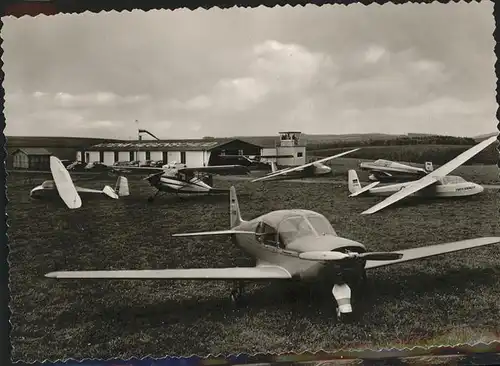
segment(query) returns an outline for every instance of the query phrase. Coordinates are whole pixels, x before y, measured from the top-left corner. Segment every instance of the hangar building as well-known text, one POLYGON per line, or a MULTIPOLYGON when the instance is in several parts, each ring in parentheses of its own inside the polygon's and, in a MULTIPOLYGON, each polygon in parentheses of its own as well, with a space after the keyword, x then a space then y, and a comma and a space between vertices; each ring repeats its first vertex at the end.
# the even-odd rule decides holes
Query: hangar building
POLYGON ((107 165, 111 165, 119 161, 144 161, 148 160, 161 161, 165 163, 175 162, 185 164, 188 166, 203 166, 214 165, 212 163, 218 155, 260 155, 261 151, 261 147, 239 139, 227 138, 211 138, 209 139, 167 140, 158 140, 146 141, 142 140, 134 141, 112 142, 106 142, 95 145, 88 148, 83 152, 79 151, 77 154, 77 160, 88 162, 98 161, 107 165))
POLYGON ((50 169, 50 157, 52 154, 47 150, 43 148, 21 148, 16 150, 12 153, 13 159, 13 168, 18 169, 45 170, 50 169))

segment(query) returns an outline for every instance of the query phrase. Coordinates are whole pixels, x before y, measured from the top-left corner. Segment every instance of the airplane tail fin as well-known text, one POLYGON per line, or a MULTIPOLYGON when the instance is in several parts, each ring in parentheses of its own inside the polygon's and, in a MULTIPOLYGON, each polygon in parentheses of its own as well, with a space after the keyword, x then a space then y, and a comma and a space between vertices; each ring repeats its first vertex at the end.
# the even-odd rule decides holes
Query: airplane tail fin
POLYGON ((115 190, 119 197, 120 196, 121 197, 130 195, 130 192, 127 178, 123 176, 119 176, 116 183, 115 190))
POLYGON ((358 176, 355 170, 351 169, 348 172, 348 188, 351 194, 352 194, 356 193, 362 189, 358 176))
POLYGON ((434 170, 432 162, 425 162, 425 167, 424 169, 429 173, 433 171, 434 170))
POLYGON ((233 185, 232 187, 231 185, 230 192, 230 227, 231 229, 241 224, 244 220, 242 220, 241 214, 237 197, 236 190, 233 185))

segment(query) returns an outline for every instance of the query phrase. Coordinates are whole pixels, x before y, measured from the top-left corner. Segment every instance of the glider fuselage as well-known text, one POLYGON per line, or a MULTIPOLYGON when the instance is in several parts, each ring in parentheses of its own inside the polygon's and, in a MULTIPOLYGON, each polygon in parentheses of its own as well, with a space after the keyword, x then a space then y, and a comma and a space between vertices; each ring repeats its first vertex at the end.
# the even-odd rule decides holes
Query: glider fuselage
MULTIPOLYGON (((485 189, 480 185, 475 183, 463 181, 459 183, 452 183, 436 185, 425 188, 412 194, 413 196, 424 197, 461 197, 470 196, 482 193, 485 189)), ((369 194, 379 196, 390 196, 407 186, 413 182, 405 182, 407 183, 388 184, 390 185, 378 186, 371 188, 368 192, 369 194)))

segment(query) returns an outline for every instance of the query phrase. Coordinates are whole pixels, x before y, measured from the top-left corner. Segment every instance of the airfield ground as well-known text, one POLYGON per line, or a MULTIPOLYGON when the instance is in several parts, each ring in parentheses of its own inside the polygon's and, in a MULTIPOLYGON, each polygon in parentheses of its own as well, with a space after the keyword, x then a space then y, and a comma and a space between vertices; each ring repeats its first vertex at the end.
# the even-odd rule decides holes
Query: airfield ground
MULTIPOLYGON (((153 190, 143 181, 131 180, 131 196, 119 201, 109 199, 85 201, 81 210, 69 211, 62 203, 31 201, 28 192, 38 181, 27 182, 18 174, 8 178, 11 297, 13 359, 27 361, 78 358, 122 358, 152 356, 230 353, 277 352, 366 347, 450 344, 499 338, 500 299, 500 245, 477 249, 375 270, 368 272, 371 291, 366 293, 365 306, 359 319, 352 324, 337 324, 334 318, 334 300, 329 290, 309 292, 307 288, 299 289, 295 298, 287 297, 282 284, 251 284, 247 289, 248 306, 234 311, 229 300, 229 284, 221 282, 153 281, 60 281, 44 278, 45 273, 57 270, 139 269, 247 266, 254 263, 225 237, 193 238, 170 238, 171 233, 225 229, 229 223, 227 196, 179 199, 165 195, 152 204, 145 200, 153 190)), ((471 199, 418 202, 411 199, 374 215, 360 216, 360 212, 379 201, 378 197, 348 198, 345 184, 307 184, 280 182, 266 184, 235 181, 215 180, 216 186, 226 187, 233 183, 237 189, 244 218, 252 218, 270 210, 292 208, 312 209, 325 215, 340 235, 362 242, 371 250, 394 250, 483 236, 500 236, 497 191, 489 190, 471 199)), ((103 181, 84 181, 81 186, 101 189, 105 183, 114 185, 114 178, 103 181)))

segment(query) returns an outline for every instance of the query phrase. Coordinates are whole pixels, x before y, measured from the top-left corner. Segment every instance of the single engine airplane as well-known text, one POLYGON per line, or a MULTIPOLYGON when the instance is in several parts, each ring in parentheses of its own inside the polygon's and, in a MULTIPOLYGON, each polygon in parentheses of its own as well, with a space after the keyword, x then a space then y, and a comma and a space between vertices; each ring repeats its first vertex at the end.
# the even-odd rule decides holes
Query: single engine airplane
POLYGON ((220 280, 233 281, 235 285, 231 293, 231 299, 238 304, 243 294, 245 281, 269 281, 276 280, 299 281, 313 281, 324 279, 333 284, 332 293, 336 301, 336 312, 339 320, 353 312, 351 301, 351 285, 356 292, 366 279, 366 270, 467 249, 499 243, 500 237, 484 237, 423 247, 400 250, 396 252, 371 252, 361 243, 339 236, 326 218, 317 212, 302 209, 273 211, 248 221, 242 218, 235 188, 230 187, 230 229, 226 230, 178 234, 174 237, 189 237, 221 235, 231 236, 232 242, 255 259, 257 264, 252 267, 137 270, 60 271, 47 273, 45 277, 60 279, 106 279, 177 280, 220 280))
POLYGON ((379 159, 372 162, 362 162, 358 165, 360 169, 370 171, 369 180, 383 182, 407 180, 414 180, 422 177, 433 171, 433 166, 432 162, 425 162, 425 168, 420 168, 411 166, 404 164, 383 159, 379 159))
POLYGON ((353 169, 348 172, 349 188, 352 197, 364 194, 389 195, 386 199, 361 213, 364 214, 371 214, 379 211, 386 207, 411 195, 430 197, 458 197, 475 195, 481 193, 485 189, 481 185, 467 181, 461 177, 457 176, 449 176, 448 174, 476 155, 497 140, 497 136, 494 136, 481 142, 457 156, 457 157, 421 178, 417 180, 404 183, 391 184, 382 186, 378 186, 379 182, 374 182, 362 188, 356 173, 353 169))
POLYGON ((121 196, 129 196, 128 179, 120 175, 117 180, 115 189, 107 185, 101 190, 92 189, 75 186, 68 171, 61 161, 56 156, 50 156, 50 168, 53 179, 45 181, 40 185, 34 188, 30 192, 30 197, 35 199, 46 198, 52 198, 59 196, 70 209, 76 209, 82 206, 81 195, 88 196, 104 195, 117 200, 121 196))
POLYGON ((306 178, 311 177, 324 176, 331 173, 332 169, 324 164, 322 164, 328 161, 351 153, 360 149, 361 148, 357 148, 315 161, 300 166, 276 170, 276 166, 272 162, 272 172, 262 177, 257 178, 251 181, 253 182, 275 180, 284 180, 306 178))
POLYGON ((188 168, 185 164, 180 164, 173 162, 160 167, 133 167, 129 166, 125 167, 117 166, 113 166, 112 169, 121 173, 130 172, 147 172, 152 173, 144 178, 152 187, 156 188, 155 194, 149 197, 148 201, 152 202, 160 193, 191 194, 227 194, 230 190, 213 188, 213 179, 212 174, 223 173, 241 173, 248 174, 249 171, 247 167, 236 165, 208 166, 188 168))

